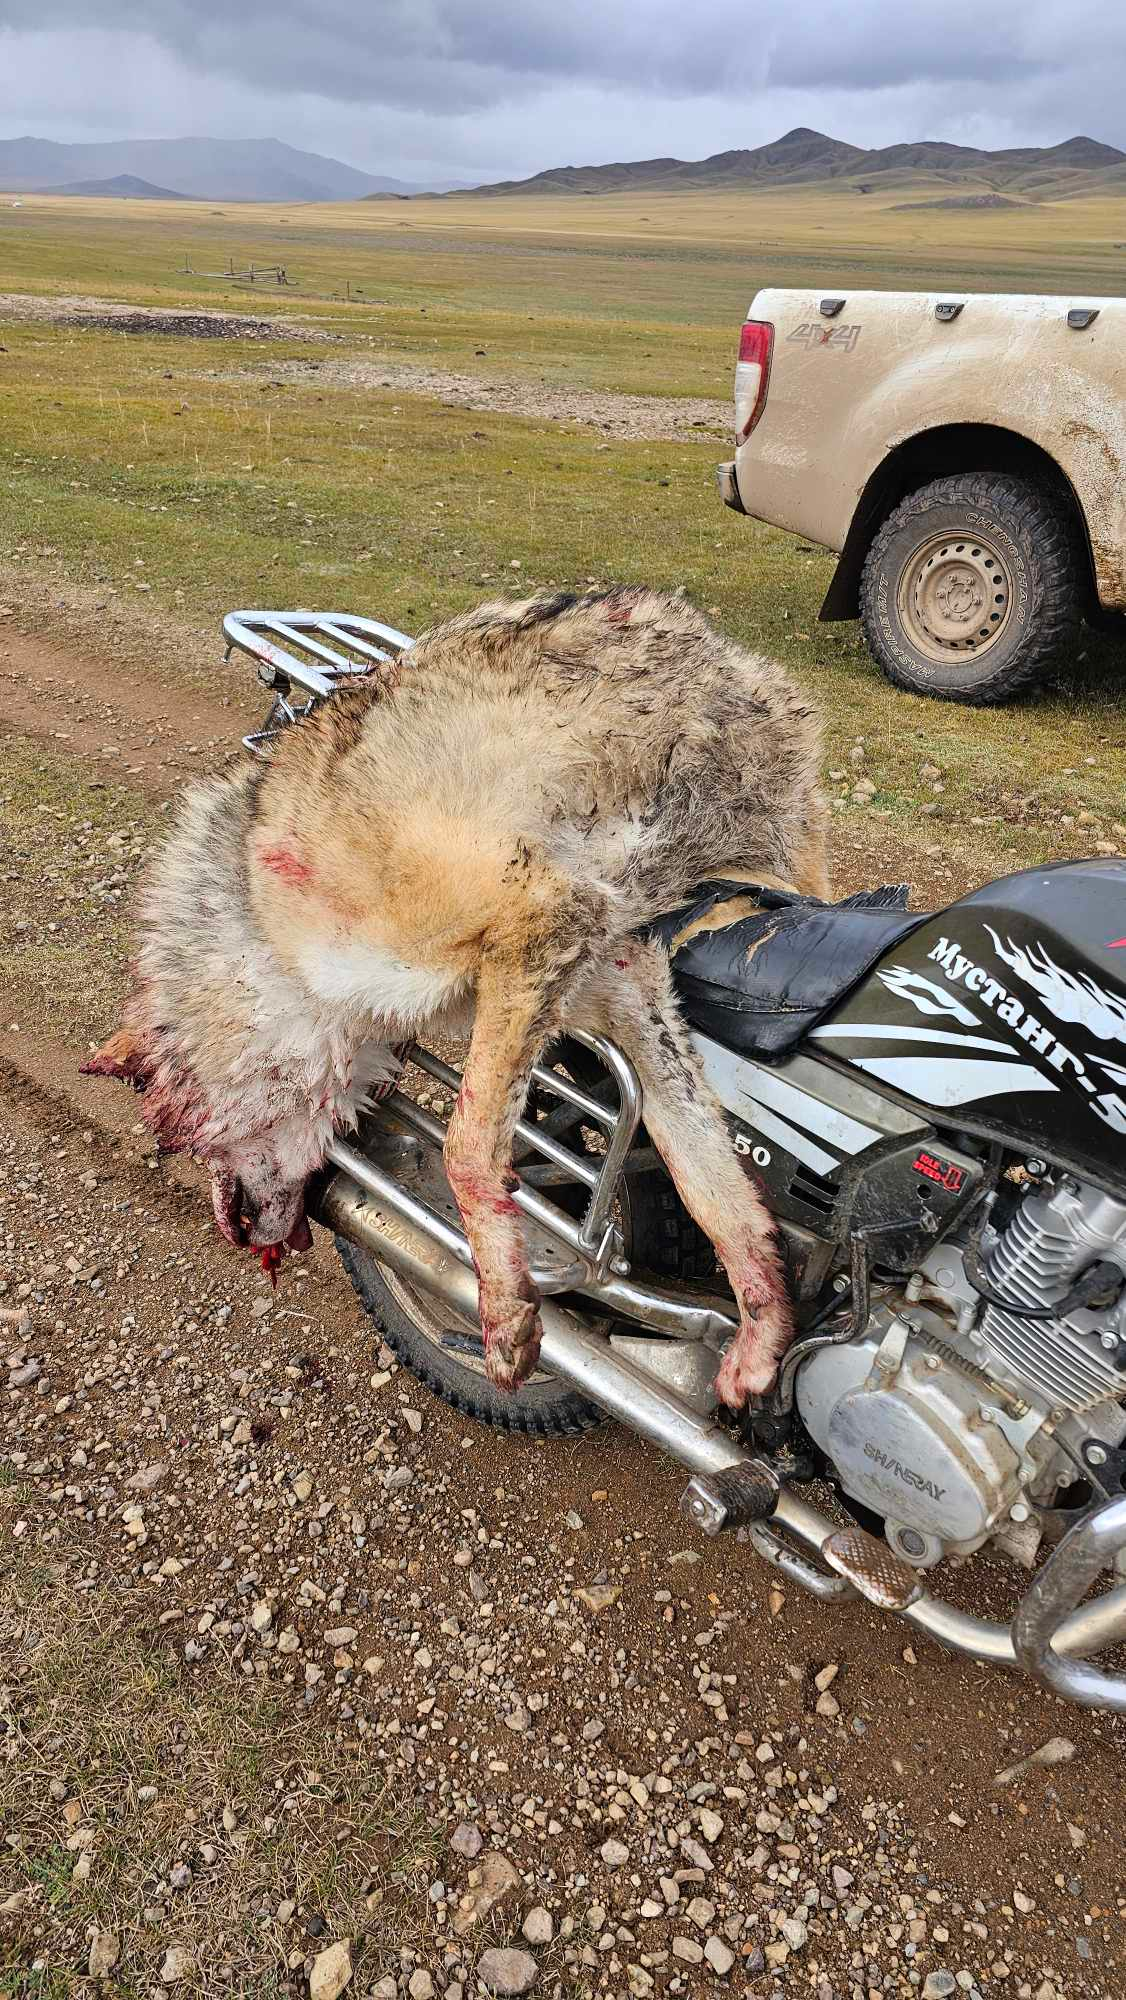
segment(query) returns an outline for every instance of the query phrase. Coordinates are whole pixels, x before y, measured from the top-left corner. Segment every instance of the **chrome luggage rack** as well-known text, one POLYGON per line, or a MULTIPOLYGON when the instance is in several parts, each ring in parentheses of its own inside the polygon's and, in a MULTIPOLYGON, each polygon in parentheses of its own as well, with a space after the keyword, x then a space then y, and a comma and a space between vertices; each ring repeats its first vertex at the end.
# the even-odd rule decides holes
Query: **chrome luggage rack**
POLYGON ((258 661, 258 680, 274 694, 270 712, 262 728, 243 737, 244 746, 258 757, 267 757, 270 745, 284 728, 308 715, 316 705, 348 681, 388 669, 415 643, 411 637, 384 623, 350 613, 297 611, 287 612, 246 610, 229 613, 223 619, 227 658, 236 649, 258 661), (294 687, 304 690, 304 702, 293 701, 294 687))

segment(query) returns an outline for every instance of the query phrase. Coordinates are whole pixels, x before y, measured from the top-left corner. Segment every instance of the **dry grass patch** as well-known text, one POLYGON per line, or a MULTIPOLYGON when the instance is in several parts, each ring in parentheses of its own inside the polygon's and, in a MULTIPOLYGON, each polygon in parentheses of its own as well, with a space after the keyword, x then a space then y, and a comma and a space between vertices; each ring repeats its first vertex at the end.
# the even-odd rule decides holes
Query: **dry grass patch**
MULTIPOLYGON (((194 1674, 129 1605, 104 1592, 82 1594, 63 1567, 32 1557, 0 1575, 0 1624, 6 1635, 0 1717, 5 1734, 0 1772, 0 1992, 10 2000, 85 1991, 93 1936, 109 1932, 119 1952, 105 1989, 121 1996, 153 1992, 170 1948, 183 1952, 178 1992, 260 1996, 306 1992, 309 1961, 335 1939, 352 1938, 358 1995, 409 1946, 425 1956, 431 1933, 425 1886, 434 1869, 437 1836, 417 1802, 396 1795, 362 1745, 325 1732, 261 1683, 235 1645, 224 1673, 194 1674)), ((0 1500, 8 1544, 20 1514, 18 1486, 0 1500)))
POLYGON ((117 1002, 127 959, 133 888, 156 832, 166 824, 158 810, 132 788, 78 772, 66 753, 10 735, 0 738, 0 986, 20 991, 20 1025, 63 1029, 72 1040, 95 1034, 117 1002))

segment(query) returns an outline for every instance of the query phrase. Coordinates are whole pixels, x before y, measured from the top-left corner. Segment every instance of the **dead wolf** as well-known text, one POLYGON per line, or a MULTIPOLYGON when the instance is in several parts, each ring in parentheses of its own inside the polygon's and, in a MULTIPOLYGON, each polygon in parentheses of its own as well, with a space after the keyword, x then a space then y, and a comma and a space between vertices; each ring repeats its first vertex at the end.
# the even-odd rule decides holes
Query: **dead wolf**
POLYGON ((704 880, 733 874, 828 895, 815 714, 776 664, 723 638, 680 597, 619 588, 488 604, 426 633, 392 674, 348 685, 282 738, 272 759, 191 788, 144 893, 135 984, 122 1029, 86 1067, 144 1089, 144 1117, 165 1149, 191 1151, 210 1165, 217 1224, 234 1244, 307 1246, 304 1191, 335 1129, 351 1127, 364 1092, 398 1074, 397 1048, 416 1036, 473 1026, 464 1079, 445 1142, 445 1162, 474 1256, 489 1376, 514 1388, 536 1365, 539 1315, 512 1190, 511 1145, 534 1061, 569 1024, 613 1038, 634 1062, 643 1086, 646 1126, 687 1208, 714 1243, 733 1287, 740 1322, 717 1377, 717 1395, 733 1407, 768 1387, 791 1333, 790 1306, 767 1207, 736 1155, 677 1008, 665 950, 637 934, 704 880))

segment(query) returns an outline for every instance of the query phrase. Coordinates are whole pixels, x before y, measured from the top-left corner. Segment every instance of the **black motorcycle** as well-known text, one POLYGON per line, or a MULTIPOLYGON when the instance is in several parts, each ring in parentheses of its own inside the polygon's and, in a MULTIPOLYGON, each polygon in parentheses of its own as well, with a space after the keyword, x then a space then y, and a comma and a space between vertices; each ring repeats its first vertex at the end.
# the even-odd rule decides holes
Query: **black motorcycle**
MULTIPOLYGON (((540 1369, 513 1399, 486 1380, 471 1255, 442 1168, 443 1118, 461 1077, 432 1050, 411 1051, 426 1087, 370 1105, 355 1139, 334 1141, 314 1212, 333 1232, 357 1293, 406 1367, 459 1410, 510 1432, 575 1435, 613 1416, 690 1468, 683 1511, 705 1534, 741 1530, 764 1559, 825 1602, 861 1595, 959 1652, 1024 1669, 1072 1701, 1126 1712, 1126 1681, 1087 1662, 1126 1636, 1126 860, 1113 858, 1047 866, 994 882, 938 913, 909 912, 903 890, 880 890, 831 906, 764 888, 755 914, 723 922, 723 900, 748 886, 710 883, 667 921, 669 939, 706 916, 673 959, 682 1006, 738 1151, 757 1175, 780 1227, 799 1327, 769 1398, 738 1421, 717 1410, 711 1384, 736 1317, 711 1248, 687 1215, 645 1133, 642 1095, 632 1066, 615 1045, 586 1035, 558 1044, 535 1070, 514 1156, 534 1276, 543 1298, 540 1369), (1024 1574, 1010 1625, 960 1612, 928 1589, 928 1572, 986 1549, 1000 1550, 1024 1574), (814 1480, 831 1489, 828 1514, 802 1493, 814 1480)), ((229 642, 255 657, 275 703, 248 746, 268 755, 270 738, 351 675, 408 647, 406 635, 351 615, 245 613, 224 621, 229 642)))

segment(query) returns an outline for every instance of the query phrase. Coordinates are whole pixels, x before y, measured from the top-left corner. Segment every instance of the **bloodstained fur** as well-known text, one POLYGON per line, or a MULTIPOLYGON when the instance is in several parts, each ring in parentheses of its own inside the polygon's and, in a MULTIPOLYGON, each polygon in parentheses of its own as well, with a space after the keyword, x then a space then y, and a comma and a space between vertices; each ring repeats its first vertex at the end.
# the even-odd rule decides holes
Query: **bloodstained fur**
POLYGON ((259 857, 261 863, 281 880, 297 886, 305 886, 312 882, 314 874, 313 868, 285 846, 277 845, 262 851, 259 857))

